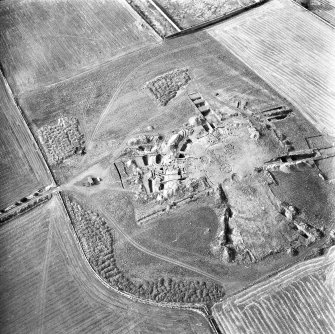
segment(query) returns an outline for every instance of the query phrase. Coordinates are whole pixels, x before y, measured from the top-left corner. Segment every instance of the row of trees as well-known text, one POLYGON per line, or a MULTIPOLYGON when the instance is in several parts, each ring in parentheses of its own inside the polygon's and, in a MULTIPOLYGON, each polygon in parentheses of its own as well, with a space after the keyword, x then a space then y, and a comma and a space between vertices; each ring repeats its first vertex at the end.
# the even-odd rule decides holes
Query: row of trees
POLYGON ((113 235, 112 231, 103 218, 91 211, 86 211, 79 205, 67 197, 66 203, 72 218, 72 222, 86 256, 96 272, 111 285, 121 291, 127 292, 141 298, 158 302, 179 302, 190 303, 209 302, 220 299, 224 296, 224 291, 222 287, 216 284, 197 281, 185 280, 178 280, 171 278, 162 277, 158 279, 138 283, 129 279, 125 273, 121 271, 117 264, 114 254, 113 245, 113 235))
POLYGON ((40 204, 50 199, 52 195, 48 194, 50 195, 45 196, 41 196, 36 198, 34 198, 27 203, 29 204, 22 204, 16 208, 0 216, 0 224, 5 222, 17 216, 18 215, 22 214, 40 204))

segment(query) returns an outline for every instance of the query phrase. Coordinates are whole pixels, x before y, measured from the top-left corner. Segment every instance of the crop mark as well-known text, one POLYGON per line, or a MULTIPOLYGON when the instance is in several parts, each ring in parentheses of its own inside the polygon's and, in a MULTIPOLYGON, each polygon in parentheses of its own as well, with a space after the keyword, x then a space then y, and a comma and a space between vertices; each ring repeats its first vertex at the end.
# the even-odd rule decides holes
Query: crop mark
MULTIPOLYGON (((65 37, 67 38, 82 39, 94 41, 103 40, 103 38, 91 38, 83 36, 77 35, 60 34, 56 34, 47 36, 48 37, 62 38, 65 37)), ((42 35, 41 37, 43 37, 42 35)))

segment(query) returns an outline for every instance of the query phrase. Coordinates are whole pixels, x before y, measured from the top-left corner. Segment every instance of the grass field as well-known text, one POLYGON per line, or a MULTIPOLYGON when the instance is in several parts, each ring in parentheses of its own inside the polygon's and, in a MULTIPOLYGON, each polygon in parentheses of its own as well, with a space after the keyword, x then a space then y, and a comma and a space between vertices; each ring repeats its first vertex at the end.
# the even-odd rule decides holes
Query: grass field
POLYGON ((159 39, 154 31, 147 24, 125 1, 119 0, 108 1, 98 0, 90 1, 82 0, 30 1, 1 1, 0 6, 0 57, 5 73, 15 93, 54 83, 86 70, 111 58, 158 42, 159 39))
POLYGON ((0 276, 0 282, 1 310, 0 315, 1 333, 136 333, 211 333, 208 323, 204 317, 192 311, 163 308, 137 303, 115 292, 106 286, 95 274, 84 258, 69 222, 58 198, 54 197, 48 203, 33 210, 27 214, 1 227, 0 232, 1 249, 0 258, 2 268, 0 276))
POLYGON ((12 97, 9 89, 6 85, 3 77, 0 75, 0 164, 0 181, 1 185, 0 204, 0 210, 5 208, 26 196, 30 195, 35 191, 52 183, 52 180, 45 164, 36 144, 33 142, 28 130, 12 97))
POLYGON ((210 29, 209 33, 229 49, 300 110, 305 117, 321 131, 335 136, 335 115, 333 111, 335 106, 335 96, 333 91, 334 80, 331 74, 334 70, 335 62, 335 50, 334 46, 335 36, 335 30, 321 21, 293 2, 288 0, 272 0, 261 6, 210 29))
POLYGON ((282 272, 274 277, 252 287, 214 306, 213 311, 214 316, 224 334, 242 333, 274 333, 278 334, 285 333, 308 333, 312 334, 327 333, 335 333, 335 302, 334 298, 335 274, 335 251, 334 246, 325 256, 302 263, 282 272))
POLYGON ((209 245, 215 234, 218 223, 218 218, 215 212, 210 208, 205 206, 201 207, 189 205, 189 207, 177 213, 174 213, 161 219, 155 221, 149 228, 151 231, 146 231, 151 237, 159 242, 166 243, 177 249, 180 248, 195 254, 204 255, 208 255, 210 252, 209 245))

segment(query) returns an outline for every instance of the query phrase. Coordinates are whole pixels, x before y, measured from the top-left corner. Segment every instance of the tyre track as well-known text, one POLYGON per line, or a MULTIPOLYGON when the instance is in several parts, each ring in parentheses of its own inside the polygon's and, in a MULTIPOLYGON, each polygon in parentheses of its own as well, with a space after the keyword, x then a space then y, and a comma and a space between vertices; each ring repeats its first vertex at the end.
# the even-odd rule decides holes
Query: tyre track
POLYGON ((111 215, 104 212, 104 216, 106 217, 108 221, 112 223, 115 229, 133 246, 137 249, 144 253, 162 260, 179 266, 197 273, 212 280, 221 284, 222 285, 224 281, 223 279, 207 273, 198 269, 194 267, 177 260, 172 259, 169 257, 153 252, 139 244, 120 228, 120 227, 111 215))
POLYGON ((108 104, 104 110, 100 115, 98 122, 94 128, 90 137, 87 141, 88 149, 92 142, 98 133, 99 129, 108 113, 114 109, 112 107, 117 99, 119 94, 124 87, 128 81, 135 73, 143 68, 152 62, 153 62, 160 58, 191 48, 197 45, 198 46, 208 43, 210 41, 206 40, 201 42, 198 41, 189 45, 165 52, 147 60, 133 70, 124 78, 115 91, 111 99, 108 104))

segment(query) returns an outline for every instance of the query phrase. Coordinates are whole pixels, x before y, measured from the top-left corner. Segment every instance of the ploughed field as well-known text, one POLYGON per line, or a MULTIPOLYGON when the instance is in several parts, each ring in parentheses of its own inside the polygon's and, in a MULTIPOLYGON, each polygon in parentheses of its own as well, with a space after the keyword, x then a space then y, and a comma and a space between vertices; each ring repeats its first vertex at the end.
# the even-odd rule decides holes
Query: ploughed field
POLYGON ((14 3, 7 1, 0 1, 0 58, 6 75, 15 93, 33 89, 40 86, 50 84, 65 79, 106 61, 110 58, 159 42, 156 34, 125 1, 119 0, 108 1, 96 0, 92 1, 74 0, 61 0, 57 1, 18 1, 14 3))
POLYGON ((94 272, 86 260, 74 233, 71 224, 59 198, 55 196, 47 204, 38 207, 26 214, 0 227, 0 238, 1 246, 0 259, 2 267, 0 275, 0 286, 1 306, 0 311, 1 333, 54 333, 58 332, 73 333, 127 333, 211 333, 209 325, 203 316, 193 311, 158 307, 136 302, 116 292, 104 284, 94 272))
POLYGON ((326 255, 297 265, 287 270, 228 299, 221 303, 216 304, 213 308, 213 313, 223 334, 244 333, 274 333, 278 334, 285 333, 335 333, 335 302, 334 298, 335 276, 335 251, 333 246, 326 255))
POLYGON ((36 191, 51 184, 52 180, 37 146, 29 134, 24 121, 16 105, 9 88, 5 83, 4 77, 0 73, 0 169, 0 180, 1 184, 0 205, 0 210, 5 209, 26 196, 30 195, 36 191))
POLYGON ((335 135, 335 115, 333 111, 335 106, 335 96, 333 91, 334 81, 333 73, 335 69, 335 32, 333 28, 326 24, 292 1, 286 0, 272 0, 261 6, 211 28, 209 32, 212 36, 226 46, 239 58, 293 104, 299 108, 305 117, 321 131, 331 135, 335 135))

